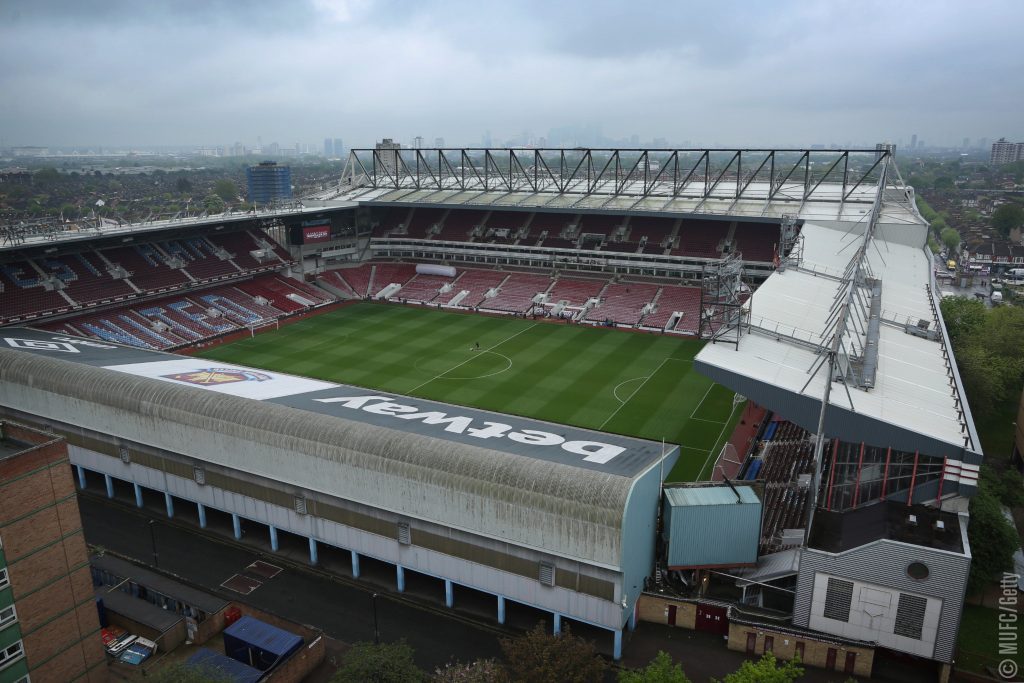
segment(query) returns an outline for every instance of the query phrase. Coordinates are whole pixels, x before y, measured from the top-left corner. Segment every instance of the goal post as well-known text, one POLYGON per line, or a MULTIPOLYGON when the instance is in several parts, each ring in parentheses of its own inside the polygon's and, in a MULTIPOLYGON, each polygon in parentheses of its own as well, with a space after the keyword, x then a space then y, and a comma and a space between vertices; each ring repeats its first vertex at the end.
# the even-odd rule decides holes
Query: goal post
POLYGON ((250 332, 250 338, 253 338, 258 331, 264 331, 272 327, 273 329, 278 330, 279 328, 279 319, 275 318, 270 318, 268 319, 264 319, 248 324, 247 327, 250 332))

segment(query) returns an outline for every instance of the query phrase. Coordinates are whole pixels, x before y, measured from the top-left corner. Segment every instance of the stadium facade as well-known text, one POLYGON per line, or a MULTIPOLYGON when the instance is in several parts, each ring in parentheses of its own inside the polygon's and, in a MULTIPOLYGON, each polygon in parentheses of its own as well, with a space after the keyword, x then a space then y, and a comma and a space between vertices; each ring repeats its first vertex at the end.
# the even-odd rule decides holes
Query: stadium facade
MULTIPOLYGON (((75 297, 82 284, 46 261, 70 260, 90 243, 119 274, 104 239, 152 242, 156 270, 187 271, 200 258, 172 254, 175 238, 214 241, 209 253, 235 266, 226 281, 249 279, 258 265, 319 281, 324 299, 307 289, 254 297, 241 307, 294 303, 299 309, 339 298, 403 298, 412 276, 381 264, 395 259, 503 272, 477 294, 456 284, 432 285, 431 304, 518 314, 541 306, 589 322, 700 336, 709 341, 694 362, 703 373, 802 428, 809 475, 785 474, 786 500, 804 501, 792 527, 763 543, 755 565, 735 571, 746 587, 792 586, 792 626, 950 664, 970 565, 967 503, 976 486, 982 454, 940 312, 925 223, 888 150, 388 150, 352 150, 344 178, 287 210, 98 229, 93 234, 21 234, 7 246, 6 270, 15 286, 75 297), (521 269, 604 274, 609 283, 579 304, 531 290, 511 308, 497 305, 521 269), (617 281, 657 284, 629 322, 593 315, 617 281), (227 238, 236 230, 252 239, 241 249, 227 238), (281 254, 274 240, 289 242, 290 254, 281 254), (250 270, 237 264, 248 249, 250 270)), ((296 533, 308 538, 312 562, 323 542, 351 551, 354 574, 364 554, 394 564, 399 590, 406 569, 442 578, 451 605, 453 586, 466 585, 496 595, 499 620, 509 599, 570 618, 612 630, 616 657, 646 578, 661 576, 654 550, 660 491, 661 445, 243 368, 218 366, 148 351, 195 343, 179 327, 230 321, 229 306, 214 298, 204 316, 142 315, 169 344, 146 337, 136 350, 94 340, 127 342, 93 321, 92 342, 76 337, 74 305, 49 311, 41 330, 7 329, 0 357, 4 414, 65 434, 84 486, 87 472, 102 473, 109 491, 117 478, 165 494, 169 513, 182 502, 231 514, 296 533), (204 371, 217 383, 195 382, 204 371)), ((137 286, 125 298, 167 296, 167 292, 137 286)), ((766 497, 763 525, 781 513, 766 497)), ((739 473, 757 475, 753 450, 739 473)), ((180 289, 218 284, 193 278, 180 289)), ((140 263, 123 281, 148 275, 140 263)), ((199 329, 201 339, 230 330, 199 329)), ((20 325, 36 313, 6 317, 20 325)))

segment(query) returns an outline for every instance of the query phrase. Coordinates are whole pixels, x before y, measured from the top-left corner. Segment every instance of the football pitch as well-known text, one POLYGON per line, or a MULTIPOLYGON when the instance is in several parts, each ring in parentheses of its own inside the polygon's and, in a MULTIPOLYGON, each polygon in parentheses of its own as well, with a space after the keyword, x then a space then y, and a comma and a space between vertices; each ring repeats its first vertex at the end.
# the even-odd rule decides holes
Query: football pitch
POLYGON ((721 447, 729 439, 743 406, 733 404, 733 392, 695 372, 692 361, 704 342, 674 337, 510 318, 453 313, 417 307, 360 303, 319 315, 246 339, 199 351, 201 357, 330 381, 643 438, 681 445, 681 457, 667 478, 671 481, 689 481, 708 478, 721 447))

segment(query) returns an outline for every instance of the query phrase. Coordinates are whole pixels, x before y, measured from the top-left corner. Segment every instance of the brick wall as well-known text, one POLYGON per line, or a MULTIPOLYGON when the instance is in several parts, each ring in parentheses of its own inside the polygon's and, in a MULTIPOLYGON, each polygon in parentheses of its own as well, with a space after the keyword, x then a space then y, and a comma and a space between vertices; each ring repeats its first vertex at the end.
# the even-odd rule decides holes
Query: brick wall
POLYGON ((28 665, 33 680, 48 681, 82 680, 107 681, 107 665, 99 633, 99 620, 95 605, 74 485, 65 442, 53 435, 5 421, 0 427, 3 437, 36 444, 22 452, 0 460, 0 529, 28 665))
POLYGON ((668 625, 673 606, 675 610, 675 621, 674 626, 690 629, 695 629, 697 609, 697 603, 652 595, 645 593, 640 596, 638 603, 638 619, 642 621, 668 625))
POLYGON ((803 643, 803 654, 800 659, 803 664, 820 668, 828 668, 829 650, 835 650, 835 660, 832 670, 844 672, 849 652, 855 655, 853 674, 870 678, 873 665, 874 649, 866 647, 860 647, 816 640, 808 635, 796 635, 761 626, 748 625, 732 622, 729 628, 728 648, 740 652, 749 652, 748 640, 753 633, 754 654, 759 655, 765 652, 766 638, 772 638, 771 650, 778 659, 791 660, 797 653, 799 643, 803 643))

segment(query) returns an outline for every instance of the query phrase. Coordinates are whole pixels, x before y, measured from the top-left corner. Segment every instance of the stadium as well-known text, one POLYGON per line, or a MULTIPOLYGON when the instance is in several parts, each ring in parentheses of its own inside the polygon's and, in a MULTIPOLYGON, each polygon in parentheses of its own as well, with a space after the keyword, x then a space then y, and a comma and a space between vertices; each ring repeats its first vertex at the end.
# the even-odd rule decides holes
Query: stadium
POLYGON ((459 589, 494 595, 496 619, 504 624, 507 601, 548 614, 557 633, 564 619, 602 629, 615 659, 638 617, 670 624, 692 612, 693 627, 729 634, 729 646, 752 653, 771 651, 835 670, 863 674, 889 652, 930 661, 949 674, 970 563, 967 503, 976 487, 982 453, 939 309, 925 223, 888 150, 656 150, 392 149, 352 150, 343 178, 298 202, 249 213, 179 217, 133 225, 26 223, 5 226, 0 249, 1 415, 65 436, 80 486, 132 498, 163 495, 168 515, 192 509, 203 528, 213 518, 265 528, 276 550, 279 533, 304 538, 313 565, 324 551, 349 553, 353 578, 368 561, 393 567, 396 591, 404 590, 407 573, 443 583, 445 604, 456 609, 459 589))

